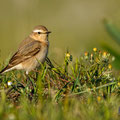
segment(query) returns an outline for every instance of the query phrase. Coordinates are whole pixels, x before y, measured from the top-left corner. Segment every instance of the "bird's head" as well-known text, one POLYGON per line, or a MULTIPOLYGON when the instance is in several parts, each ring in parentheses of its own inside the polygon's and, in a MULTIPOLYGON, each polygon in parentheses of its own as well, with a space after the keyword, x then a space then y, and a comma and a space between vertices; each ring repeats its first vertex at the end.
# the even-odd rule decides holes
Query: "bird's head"
POLYGON ((31 37, 36 40, 46 42, 44 41, 48 41, 48 37, 49 33, 52 33, 49 31, 48 30, 45 26, 39 25, 35 27, 30 35, 30 37, 31 37))

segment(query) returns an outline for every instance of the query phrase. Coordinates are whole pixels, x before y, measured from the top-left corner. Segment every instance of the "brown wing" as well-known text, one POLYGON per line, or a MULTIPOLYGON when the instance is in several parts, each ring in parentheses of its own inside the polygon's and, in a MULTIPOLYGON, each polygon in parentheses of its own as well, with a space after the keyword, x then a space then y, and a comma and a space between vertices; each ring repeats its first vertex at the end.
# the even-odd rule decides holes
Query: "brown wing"
POLYGON ((21 63, 26 60, 34 56, 40 51, 41 47, 41 42, 37 41, 32 41, 32 42, 20 48, 19 49, 12 57, 9 62, 9 63, 0 73, 1 73, 10 68, 20 63, 21 63))

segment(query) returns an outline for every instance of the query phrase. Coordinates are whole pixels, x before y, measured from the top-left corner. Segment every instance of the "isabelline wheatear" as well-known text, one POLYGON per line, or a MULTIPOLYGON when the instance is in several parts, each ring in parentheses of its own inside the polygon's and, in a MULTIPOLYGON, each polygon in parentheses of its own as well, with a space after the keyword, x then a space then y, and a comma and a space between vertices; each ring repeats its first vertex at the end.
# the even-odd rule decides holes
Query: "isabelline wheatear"
POLYGON ((45 26, 39 25, 37 26, 36 26, 28 37, 24 40, 23 40, 19 46, 18 50, 17 51, 12 57, 10 60, 8 65, 0 72, 1 74, 15 69, 21 70, 20 69, 27 71, 26 72, 27 75, 31 70, 34 70, 38 65, 39 67, 39 60, 42 64, 44 62, 46 58, 48 53, 49 43, 48 38, 48 34, 51 33, 45 26))

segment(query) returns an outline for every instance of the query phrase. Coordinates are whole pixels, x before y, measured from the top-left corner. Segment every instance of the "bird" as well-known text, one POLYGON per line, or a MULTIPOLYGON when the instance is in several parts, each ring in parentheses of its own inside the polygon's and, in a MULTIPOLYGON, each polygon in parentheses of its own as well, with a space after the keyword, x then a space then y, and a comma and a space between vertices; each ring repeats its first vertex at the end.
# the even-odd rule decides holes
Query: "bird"
POLYGON ((34 28, 30 34, 29 33, 28 37, 23 40, 20 44, 17 51, 15 52, 9 61, 8 65, 3 69, 1 70, 0 74, 2 74, 10 71, 13 70, 17 69, 18 70, 24 70, 26 73, 28 75, 30 71, 34 70, 34 69, 40 65, 40 63, 44 63, 45 60, 48 54, 49 44, 48 37, 50 32, 51 34, 51 31, 48 31, 48 30, 45 26, 41 25, 39 25, 35 27, 34 28))

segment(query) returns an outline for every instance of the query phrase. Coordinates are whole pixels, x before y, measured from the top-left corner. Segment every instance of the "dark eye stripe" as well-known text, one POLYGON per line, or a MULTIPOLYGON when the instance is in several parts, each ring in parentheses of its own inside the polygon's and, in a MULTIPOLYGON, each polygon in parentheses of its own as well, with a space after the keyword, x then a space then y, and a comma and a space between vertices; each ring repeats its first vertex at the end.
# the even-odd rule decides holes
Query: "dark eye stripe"
POLYGON ((37 33, 40 34, 40 32, 37 33))

